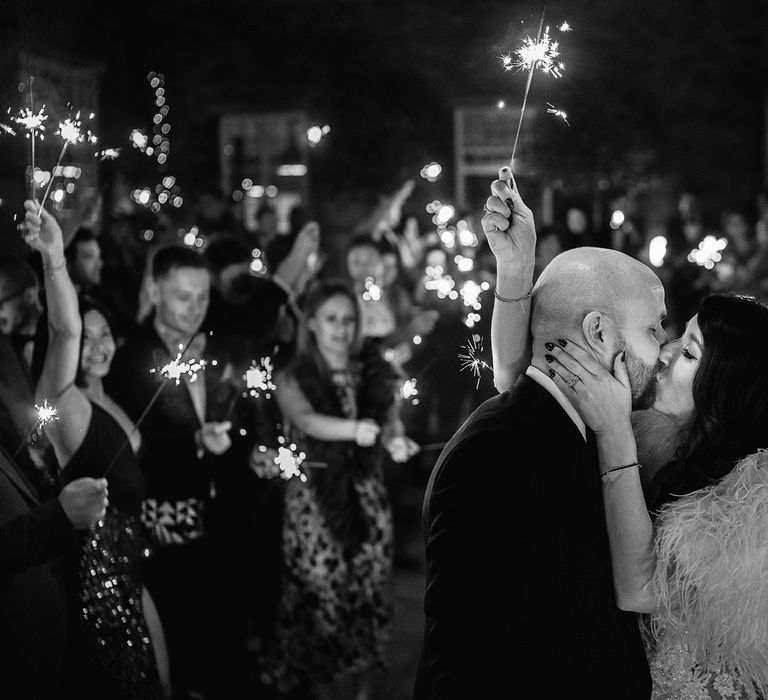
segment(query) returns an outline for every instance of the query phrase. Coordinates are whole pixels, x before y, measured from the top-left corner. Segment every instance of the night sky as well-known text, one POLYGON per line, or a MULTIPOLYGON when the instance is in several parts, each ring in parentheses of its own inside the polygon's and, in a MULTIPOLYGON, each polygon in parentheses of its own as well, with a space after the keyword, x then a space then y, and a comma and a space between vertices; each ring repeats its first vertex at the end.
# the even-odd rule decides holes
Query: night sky
MULTIPOLYGON (((333 141, 314 176, 321 195, 329 199, 351 194, 368 199, 392 189, 431 159, 451 160, 452 105, 466 100, 520 101, 525 80, 501 70, 498 55, 517 47, 526 33, 535 33, 540 2, 389 0, 279 0, 164 3, 80 2, 4 4, 2 39, 20 42, 26 23, 31 50, 102 67, 100 126, 103 141, 123 140, 130 128, 151 118, 152 103, 145 76, 150 69, 164 72, 174 128, 173 145, 176 170, 195 191, 217 180, 216 119, 226 110, 304 109, 313 119, 333 126, 333 141)), ((531 99, 567 108, 571 129, 553 119, 541 126, 541 165, 545 176, 583 187, 606 177, 619 189, 641 179, 670 175, 719 206, 751 201, 762 180, 766 91, 765 0, 746 0, 736 3, 685 0, 672 3, 585 0, 547 3, 547 21, 556 24, 567 18, 573 29, 560 44, 567 69, 562 79, 535 78, 531 99)))

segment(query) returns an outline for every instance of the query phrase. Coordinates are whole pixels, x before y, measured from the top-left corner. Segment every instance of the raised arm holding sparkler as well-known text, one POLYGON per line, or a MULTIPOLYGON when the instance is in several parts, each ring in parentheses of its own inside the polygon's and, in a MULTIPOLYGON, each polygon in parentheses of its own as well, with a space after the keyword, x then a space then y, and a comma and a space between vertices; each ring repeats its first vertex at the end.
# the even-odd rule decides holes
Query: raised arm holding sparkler
POLYGON ((62 230, 54 218, 36 202, 29 200, 24 203, 26 211, 22 231, 26 243, 41 254, 45 276, 45 291, 48 313, 48 343, 43 370, 36 391, 36 402, 41 406, 51 403, 57 419, 48 421, 45 430, 52 444, 60 465, 65 466, 83 441, 92 415, 92 406, 83 393, 73 386, 80 360, 80 347, 82 328, 76 292, 67 272, 62 230))
POLYGON ((127 416, 103 394, 94 395, 94 385, 101 386, 101 378, 108 370, 115 349, 107 321, 98 309, 91 309, 82 319, 75 289, 67 272, 62 233, 57 221, 35 201, 27 200, 22 232, 27 244, 42 255, 45 278, 49 337, 43 370, 36 391, 38 403, 57 413, 44 426, 62 470, 62 482, 74 482, 84 477, 101 477, 98 482, 106 492, 105 474, 109 472, 113 503, 83 545, 79 574, 80 596, 79 636, 92 648, 95 687, 105 688, 110 696, 118 696, 117 687, 132 697, 161 698, 161 684, 168 688, 168 667, 164 635, 152 598, 143 586, 141 576, 141 549, 137 536, 144 482, 133 451, 124 449, 128 437, 127 416), (122 624, 103 624, 116 619, 122 620, 122 624), (84 324, 87 332, 81 348, 84 324))
POLYGON ((486 202, 482 226, 497 263, 497 276, 491 334, 495 386, 500 392, 508 389, 527 365, 530 355, 529 315, 535 259, 536 232, 533 214, 521 198, 510 169, 506 167, 499 170, 499 178, 491 184, 491 195, 486 202))

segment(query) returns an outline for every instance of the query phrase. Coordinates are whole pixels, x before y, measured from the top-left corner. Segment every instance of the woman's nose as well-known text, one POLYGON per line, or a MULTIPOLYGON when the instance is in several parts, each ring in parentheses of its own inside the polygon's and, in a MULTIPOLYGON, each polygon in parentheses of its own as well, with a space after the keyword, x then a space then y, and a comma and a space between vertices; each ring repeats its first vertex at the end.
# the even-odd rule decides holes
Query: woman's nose
POLYGON ((673 359, 679 350, 681 343, 681 339, 678 339, 666 342, 662 347, 660 351, 659 360, 664 366, 666 368, 670 365, 673 359))

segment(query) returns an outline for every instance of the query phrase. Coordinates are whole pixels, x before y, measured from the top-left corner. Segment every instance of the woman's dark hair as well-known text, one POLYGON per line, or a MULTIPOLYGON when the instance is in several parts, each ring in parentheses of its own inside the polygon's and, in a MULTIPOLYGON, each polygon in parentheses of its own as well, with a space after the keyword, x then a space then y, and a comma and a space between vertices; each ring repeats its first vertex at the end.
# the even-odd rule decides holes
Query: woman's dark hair
MULTIPOLYGON (((84 324, 85 315, 90 311, 96 311, 104 317, 111 330, 114 326, 112 317, 109 311, 95 299, 88 295, 83 295, 79 297, 79 309, 81 318, 84 324)), ((78 358, 78 365, 75 380, 75 385, 80 387, 86 386, 85 375, 82 369, 82 355, 84 343, 85 330, 83 326, 80 341, 80 348, 78 358)))
POLYGON ((761 448, 768 447, 768 306, 751 297, 712 295, 702 301, 697 318, 704 345, 693 383, 694 416, 675 461, 660 470, 651 482, 650 505, 654 510, 666 502, 716 482, 732 470, 737 461, 761 448))

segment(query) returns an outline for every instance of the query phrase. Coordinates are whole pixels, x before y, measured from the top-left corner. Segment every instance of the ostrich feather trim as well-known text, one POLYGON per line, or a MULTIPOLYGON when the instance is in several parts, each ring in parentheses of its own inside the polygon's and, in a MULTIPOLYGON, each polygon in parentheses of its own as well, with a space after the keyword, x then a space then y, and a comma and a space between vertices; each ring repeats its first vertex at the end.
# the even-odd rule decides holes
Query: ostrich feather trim
POLYGON ((729 673, 738 678, 749 679, 766 695, 768 691, 768 450, 761 450, 740 461, 734 469, 716 484, 697 491, 663 507, 657 519, 655 545, 656 565, 654 581, 660 600, 660 608, 652 620, 652 630, 657 637, 670 634, 684 641, 692 657, 702 670, 729 673))

